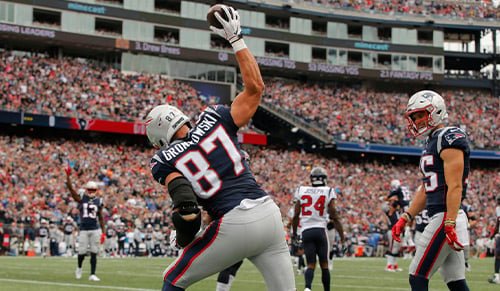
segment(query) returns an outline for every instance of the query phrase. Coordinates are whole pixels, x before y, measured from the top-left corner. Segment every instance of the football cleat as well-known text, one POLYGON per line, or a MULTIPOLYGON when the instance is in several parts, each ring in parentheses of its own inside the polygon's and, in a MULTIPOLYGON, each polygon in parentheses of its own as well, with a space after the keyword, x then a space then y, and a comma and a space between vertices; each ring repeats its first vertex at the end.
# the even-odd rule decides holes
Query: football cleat
POLYGON ((89 277, 89 281, 100 281, 100 279, 94 274, 93 274, 89 277))
POLYGON ((395 271, 392 266, 393 265, 388 265, 387 267, 386 265, 385 271, 390 272, 395 272, 395 271))
POLYGON ((398 265, 393 265, 393 270, 399 272, 403 271, 403 269, 398 267, 398 265))
POLYGON ((500 284, 500 280, 495 276, 493 277, 488 279, 488 282, 494 284, 500 284))
POLYGON ((81 279, 82 275, 82 270, 81 268, 77 268, 75 272, 75 275, 76 279, 81 279))

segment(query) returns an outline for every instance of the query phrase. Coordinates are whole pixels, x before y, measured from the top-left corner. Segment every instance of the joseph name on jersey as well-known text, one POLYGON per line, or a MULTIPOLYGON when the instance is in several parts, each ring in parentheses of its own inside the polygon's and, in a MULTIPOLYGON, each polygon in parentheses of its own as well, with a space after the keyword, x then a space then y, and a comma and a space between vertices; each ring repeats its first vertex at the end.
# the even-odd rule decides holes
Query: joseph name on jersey
POLYGON ((234 123, 228 107, 220 106, 210 106, 203 111, 194 127, 190 129, 186 137, 175 141, 165 149, 158 151, 151 161, 150 165, 152 174, 155 180, 161 184, 165 184, 165 180, 170 173, 179 172, 189 180, 198 198, 198 202, 208 213, 212 218, 217 219, 238 205, 245 199, 257 199, 268 195, 258 186, 254 177, 245 164, 237 140, 237 134, 238 128, 234 123))
POLYGON ((328 209, 328 205, 332 199, 336 199, 336 195, 332 188, 325 186, 321 187, 301 186, 296 190, 295 199, 300 201, 301 203, 300 223, 302 232, 303 231, 310 228, 326 228, 329 214, 328 209))
POLYGON ((423 175, 423 181, 426 191, 428 215, 431 217, 436 213, 441 212, 446 212, 446 198, 447 188, 445 178, 443 161, 440 156, 442 151, 449 148, 455 148, 463 151, 464 157, 464 169, 462 175, 462 182, 463 186, 462 195, 463 200, 465 197, 467 188, 469 171, 469 162, 470 150, 466 134, 461 128, 451 127, 447 127, 436 130, 427 140, 426 145, 421 157, 420 164, 420 169, 423 175))

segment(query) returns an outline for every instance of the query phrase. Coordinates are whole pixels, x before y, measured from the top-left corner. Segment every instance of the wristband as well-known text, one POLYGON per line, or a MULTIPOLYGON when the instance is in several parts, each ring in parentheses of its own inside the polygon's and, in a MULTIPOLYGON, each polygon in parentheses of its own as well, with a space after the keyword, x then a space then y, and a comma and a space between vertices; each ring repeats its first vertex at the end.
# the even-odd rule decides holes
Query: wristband
POLYGON ((235 53, 243 49, 247 48, 247 47, 243 39, 241 38, 236 41, 232 43, 231 44, 235 53))
POLYGON ((455 220, 450 218, 446 218, 444 222, 444 225, 449 226, 454 226, 456 225, 456 221, 455 220))
POLYGON ((411 213, 410 215, 408 212, 404 212, 402 215, 406 221, 411 221, 412 219, 411 213))

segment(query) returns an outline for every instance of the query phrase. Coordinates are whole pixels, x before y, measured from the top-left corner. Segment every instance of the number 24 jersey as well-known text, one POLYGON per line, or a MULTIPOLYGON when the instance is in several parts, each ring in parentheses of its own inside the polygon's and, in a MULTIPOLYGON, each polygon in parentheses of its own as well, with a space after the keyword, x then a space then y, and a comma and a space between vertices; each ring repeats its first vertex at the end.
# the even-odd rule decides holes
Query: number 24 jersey
POLYGON ((336 195, 333 189, 327 186, 320 187, 302 186, 296 190, 295 199, 296 201, 300 201, 301 205, 300 222, 302 231, 311 228, 326 228, 329 217, 328 206, 332 199, 336 199, 336 195))

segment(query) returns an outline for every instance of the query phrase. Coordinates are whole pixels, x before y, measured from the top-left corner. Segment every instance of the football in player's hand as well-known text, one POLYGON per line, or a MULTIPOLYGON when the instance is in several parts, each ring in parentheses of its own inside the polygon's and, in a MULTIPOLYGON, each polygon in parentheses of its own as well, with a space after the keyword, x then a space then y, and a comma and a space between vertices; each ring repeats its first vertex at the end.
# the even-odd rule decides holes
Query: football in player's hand
POLYGON ((207 13, 207 21, 209 24, 210 25, 220 29, 223 27, 215 16, 215 12, 218 12, 221 17, 225 20, 228 20, 228 17, 222 7, 226 5, 221 4, 217 4, 213 6, 212 6, 207 13))

